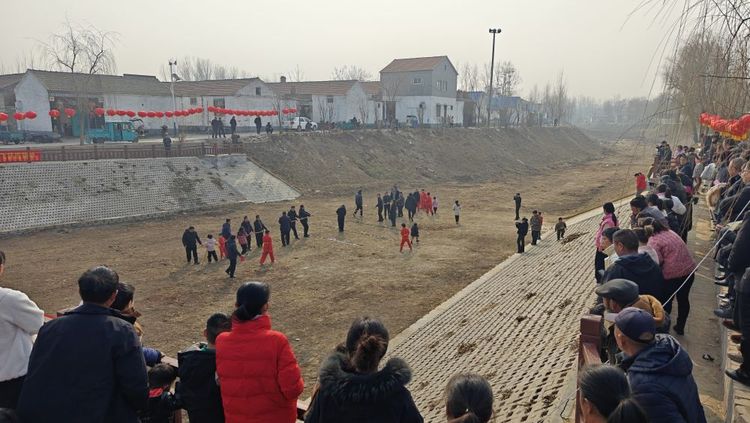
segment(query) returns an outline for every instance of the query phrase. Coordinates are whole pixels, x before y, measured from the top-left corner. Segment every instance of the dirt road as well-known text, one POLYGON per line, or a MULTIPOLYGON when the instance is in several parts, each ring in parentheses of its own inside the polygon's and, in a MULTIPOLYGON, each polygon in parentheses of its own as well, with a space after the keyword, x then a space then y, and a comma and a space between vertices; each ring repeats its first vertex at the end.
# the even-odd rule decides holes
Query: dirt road
POLYGON ((512 176, 500 182, 469 185, 403 186, 404 191, 423 188, 437 195, 441 204, 437 217, 418 216, 422 238, 413 253, 398 253, 398 230, 377 223, 374 208, 375 192, 365 191, 365 218, 361 222, 349 216, 343 237, 336 230, 335 210, 342 202, 353 210, 353 198, 306 196, 293 203, 303 203, 312 214, 311 238, 291 242, 291 247, 281 248, 276 222, 282 210, 288 210, 290 203, 239 206, 142 222, 47 231, 0 240, 0 248, 6 252, 9 261, 2 285, 24 291, 44 309, 50 312, 78 304, 76 278, 88 267, 106 263, 118 271, 122 280, 136 285, 136 307, 143 315, 140 320, 145 329, 144 343, 170 355, 200 339, 205 320, 212 312, 232 312, 235 290, 242 281, 259 280, 268 282, 272 288, 270 311, 275 328, 286 333, 293 345, 310 391, 320 362, 336 344, 343 341, 350 322, 359 314, 381 317, 393 336, 514 252, 513 195, 517 190, 523 194, 523 214, 528 216, 533 208, 544 211, 546 229, 551 229, 558 216, 568 216, 629 194, 633 169, 617 164, 632 161, 632 150, 623 149, 602 160, 573 168, 558 169, 536 176, 512 176), (259 214, 272 229, 278 262, 266 272, 258 269, 258 252, 254 247, 247 261, 239 265, 238 279, 228 279, 224 273, 226 263, 208 265, 202 249, 200 266, 186 264, 180 237, 186 227, 193 224, 202 238, 208 233, 217 234, 225 217, 232 217, 235 231, 243 215, 259 214), (458 198, 463 205, 461 225, 456 227, 449 205, 458 198))

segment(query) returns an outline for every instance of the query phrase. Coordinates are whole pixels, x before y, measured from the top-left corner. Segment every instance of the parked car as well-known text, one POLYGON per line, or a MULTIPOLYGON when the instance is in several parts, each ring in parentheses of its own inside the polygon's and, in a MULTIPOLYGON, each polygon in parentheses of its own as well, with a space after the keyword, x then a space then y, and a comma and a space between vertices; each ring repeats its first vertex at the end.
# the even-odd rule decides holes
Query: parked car
POLYGON ((287 129, 300 131, 307 130, 317 130, 319 125, 315 122, 305 117, 295 117, 295 118, 282 122, 282 128, 287 129))
POLYGON ((62 139, 60 135, 54 132, 40 131, 8 131, 6 127, 0 127, 0 141, 4 144, 8 144, 12 143, 17 144, 28 142, 38 143, 53 142, 58 142, 62 139))

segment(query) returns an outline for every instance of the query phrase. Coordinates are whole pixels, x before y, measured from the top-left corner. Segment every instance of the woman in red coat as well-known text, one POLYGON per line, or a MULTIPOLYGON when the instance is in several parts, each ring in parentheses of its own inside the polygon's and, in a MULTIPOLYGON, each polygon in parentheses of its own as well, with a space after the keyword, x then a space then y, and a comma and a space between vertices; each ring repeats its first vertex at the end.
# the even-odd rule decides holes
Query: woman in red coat
POLYGON ((246 282, 237 291, 236 308, 232 320, 232 330, 219 335, 216 342, 216 369, 220 385, 226 423, 242 423, 263 422, 294 423, 296 419, 296 401, 303 391, 304 385, 299 367, 289 343, 284 334, 271 329, 271 322, 267 312, 269 306, 270 288, 265 282, 246 282))

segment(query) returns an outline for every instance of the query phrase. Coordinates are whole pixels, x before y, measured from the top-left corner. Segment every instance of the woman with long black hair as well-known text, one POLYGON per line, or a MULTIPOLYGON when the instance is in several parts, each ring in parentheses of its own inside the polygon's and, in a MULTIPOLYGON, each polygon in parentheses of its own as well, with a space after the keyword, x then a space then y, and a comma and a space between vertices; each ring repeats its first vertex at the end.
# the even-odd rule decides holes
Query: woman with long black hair
POLYGON ((607 365, 585 367, 579 374, 579 397, 581 406, 583 423, 648 423, 645 413, 632 396, 631 390, 625 373, 619 368, 607 365))

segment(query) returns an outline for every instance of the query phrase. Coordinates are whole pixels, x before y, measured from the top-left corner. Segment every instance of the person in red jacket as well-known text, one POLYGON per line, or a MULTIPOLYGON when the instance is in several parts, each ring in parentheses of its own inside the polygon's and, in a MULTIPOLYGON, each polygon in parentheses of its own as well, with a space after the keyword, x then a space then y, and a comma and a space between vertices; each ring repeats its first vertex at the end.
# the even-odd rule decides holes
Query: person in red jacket
POLYGON ((433 215, 433 206, 432 197, 430 193, 428 192, 425 197, 425 202, 426 202, 425 206, 425 210, 428 215, 433 215))
POLYGON ((216 342, 216 366, 226 423, 294 423, 296 419, 296 402, 304 389, 304 384, 298 364, 290 345, 284 334, 271 329, 271 321, 268 314, 270 291, 268 284, 261 282, 246 282, 237 290, 236 307, 232 317, 232 330, 218 335, 216 342))
POLYGON ((260 263, 261 267, 264 264, 267 257, 270 257, 271 263, 274 263, 275 261, 273 250, 272 239, 269 230, 266 230, 263 237, 262 248, 262 254, 260 259, 260 263))
POLYGON ((640 195, 642 193, 647 190, 647 182, 646 177, 643 173, 639 172, 634 175, 635 176, 636 190, 636 196, 640 195))
POLYGON ((408 245, 410 251, 412 251, 412 243, 409 238, 410 234, 410 230, 406 227, 406 224, 402 223, 400 232, 401 236, 400 248, 400 252, 403 252, 403 247, 405 244, 408 245))

